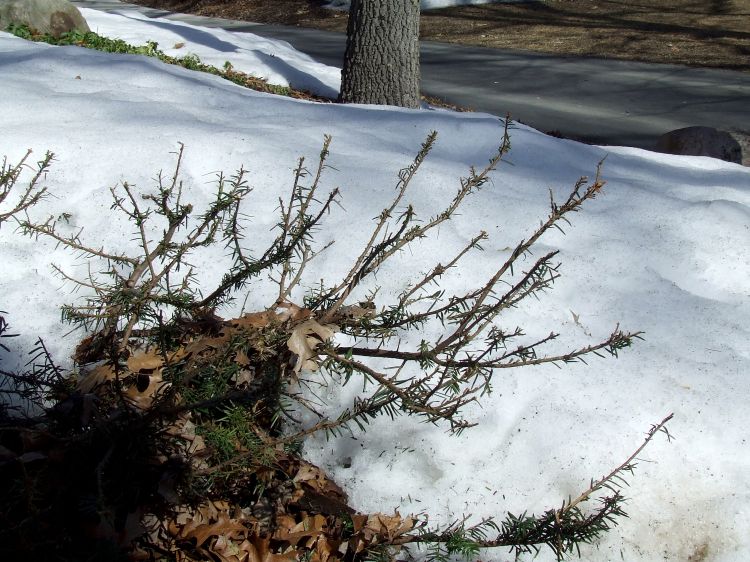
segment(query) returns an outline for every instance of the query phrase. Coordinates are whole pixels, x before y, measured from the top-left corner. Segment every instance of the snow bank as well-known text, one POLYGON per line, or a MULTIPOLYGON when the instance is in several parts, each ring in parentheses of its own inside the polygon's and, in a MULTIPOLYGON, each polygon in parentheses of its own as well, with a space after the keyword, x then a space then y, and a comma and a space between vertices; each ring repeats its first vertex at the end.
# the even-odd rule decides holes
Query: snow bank
POLYGON ((220 29, 211 29, 194 26, 165 18, 150 18, 136 11, 125 10, 112 14, 86 8, 79 8, 91 29, 104 36, 121 39, 136 46, 154 40, 165 54, 175 57, 183 57, 189 54, 198 56, 202 62, 221 68, 229 60, 235 69, 258 77, 267 79, 269 83, 309 91, 325 97, 336 98, 340 87, 340 70, 317 62, 307 55, 296 50, 286 42, 267 39, 251 33, 230 32, 220 29))

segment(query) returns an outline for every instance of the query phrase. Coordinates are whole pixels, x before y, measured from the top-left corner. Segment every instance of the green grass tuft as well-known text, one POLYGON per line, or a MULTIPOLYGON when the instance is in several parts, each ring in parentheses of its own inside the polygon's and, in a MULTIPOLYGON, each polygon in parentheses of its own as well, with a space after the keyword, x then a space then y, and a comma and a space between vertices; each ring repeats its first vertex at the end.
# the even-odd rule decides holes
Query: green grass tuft
POLYGON ((148 41, 145 45, 135 46, 120 39, 114 39, 102 36, 94 32, 83 32, 76 30, 64 33, 59 37, 37 31, 24 24, 10 24, 5 31, 23 39, 60 46, 77 46, 109 53, 140 55, 156 58, 164 63, 176 65, 190 70, 202 72, 218 76, 244 87, 258 91, 312 101, 321 101, 328 102, 332 100, 303 91, 283 86, 269 84, 266 79, 254 76, 234 69, 227 61, 221 69, 211 65, 203 63, 197 55, 191 53, 181 57, 174 57, 167 55, 158 48, 158 42, 148 41))

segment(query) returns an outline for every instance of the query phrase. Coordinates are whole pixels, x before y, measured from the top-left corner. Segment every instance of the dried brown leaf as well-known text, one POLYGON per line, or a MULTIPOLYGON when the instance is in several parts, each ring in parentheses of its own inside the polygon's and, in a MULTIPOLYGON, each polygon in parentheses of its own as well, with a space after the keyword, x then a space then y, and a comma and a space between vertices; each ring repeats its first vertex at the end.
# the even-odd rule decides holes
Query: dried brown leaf
POLYGON ((251 365, 251 362, 247 354, 244 350, 238 349, 235 355, 235 363, 243 367, 247 367, 251 365))
POLYGON ((250 555, 246 562, 297 562, 300 558, 302 553, 296 549, 291 548, 282 553, 275 553, 270 550, 269 546, 270 542, 269 538, 254 537, 251 544, 248 549, 250 555))
POLYGON ((225 512, 220 514, 215 522, 201 524, 192 529, 185 536, 185 538, 196 540, 196 546, 202 546, 210 537, 226 535, 232 538, 238 535, 244 536, 248 534, 248 529, 239 521, 233 519, 225 512))
MULTIPOLYGON (((274 534, 274 539, 283 541, 288 543, 292 546, 296 546, 300 545, 309 548, 313 546, 318 537, 323 534, 327 524, 325 517, 319 514, 311 516, 305 516, 302 521, 295 524, 290 528, 285 526, 277 528, 274 534)), ((288 521, 284 522, 288 525, 288 521)))
POLYGON ((338 547, 341 542, 333 541, 324 535, 320 535, 315 546, 315 551, 321 562, 329 562, 338 559, 338 547))
POLYGON ((240 547, 241 543, 234 541, 226 535, 219 535, 208 550, 223 562, 242 562, 248 558, 249 554, 248 552, 243 552, 240 547))
POLYGON ((130 371, 134 373, 145 371, 151 371, 159 368, 163 366, 163 358, 153 350, 149 351, 141 351, 139 350, 132 354, 127 361, 127 366, 130 371))
POLYGON ((255 368, 250 368, 248 369, 243 369, 237 372, 232 378, 232 383, 238 386, 245 386, 250 384, 255 378, 255 368))
POLYGON ((270 553, 266 560, 263 562, 296 562, 299 560, 301 560, 304 553, 296 549, 291 549, 281 553, 270 553))
POLYGON ((221 334, 216 337, 202 337, 196 339, 186 346, 185 350, 188 355, 199 356, 204 354, 209 351, 221 348, 228 344, 230 337, 226 334, 221 334))
POLYGON ((294 482, 302 484, 313 491, 320 494, 331 497, 333 499, 347 501, 346 493, 318 467, 310 463, 302 462, 298 470, 293 479, 294 482))
POLYGON ((105 383, 116 379, 116 375, 114 370, 110 364, 100 364, 87 373, 77 384, 77 390, 86 393, 90 392, 105 383))
POLYGON ((279 321, 285 321, 290 320, 294 323, 306 320, 312 316, 312 311, 306 308, 301 307, 293 303, 287 301, 283 301, 276 304, 277 308, 284 309, 276 314, 279 321))
POLYGON ((338 328, 334 325, 321 325, 314 319, 309 319, 295 326, 287 343, 288 349, 297 356, 293 371, 298 374, 302 369, 313 371, 317 370, 319 364, 314 360, 317 356, 316 348, 321 342, 325 342, 332 338, 338 328))
POLYGON ((337 317, 348 320, 358 320, 374 316, 376 312, 374 303, 362 303, 355 305, 346 305, 341 307, 338 312, 337 317))
MULTIPOLYGON (((277 532, 288 533, 295 527, 297 523, 296 519, 292 516, 287 514, 281 514, 276 516, 275 523, 277 528, 277 532)), ((273 536, 276 537, 276 535, 273 536)))
POLYGON ((416 521, 410 517, 403 518, 397 511, 394 516, 388 516, 380 513, 370 514, 364 529, 366 536, 369 532, 378 537, 386 539, 386 542, 392 542, 395 538, 413 530, 416 521))
POLYGON ((264 328, 270 324, 279 323, 278 315, 272 311, 261 311, 263 312, 249 313, 244 315, 239 318, 228 321, 231 326, 242 329, 257 329, 264 328))
POLYGON ((298 470, 293 479, 294 482, 307 482, 325 478, 324 474, 319 467, 308 463, 303 463, 298 470))
POLYGON ((162 369, 159 369, 151 374, 138 374, 135 383, 131 384, 123 391, 123 395, 129 403, 138 409, 145 410, 151 407, 154 403, 172 384, 162 379, 162 369))
POLYGON ((367 515, 361 515, 357 514, 352 516, 352 520, 353 524, 354 532, 357 533, 364 528, 365 524, 367 523, 368 517, 367 515))

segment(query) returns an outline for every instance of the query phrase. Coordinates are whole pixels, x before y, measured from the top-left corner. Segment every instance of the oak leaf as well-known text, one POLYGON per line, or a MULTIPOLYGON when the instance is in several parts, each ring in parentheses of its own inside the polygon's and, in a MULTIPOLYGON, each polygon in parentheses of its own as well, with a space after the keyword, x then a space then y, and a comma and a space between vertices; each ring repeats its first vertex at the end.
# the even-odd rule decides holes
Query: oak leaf
POLYGON ((316 349, 318 345, 331 339, 337 330, 336 326, 331 324, 325 325, 321 325, 314 319, 309 319, 295 326, 287 343, 288 349, 297 356, 293 369, 295 373, 299 373, 303 369, 314 371, 318 369, 318 362, 314 359, 318 356, 316 349))

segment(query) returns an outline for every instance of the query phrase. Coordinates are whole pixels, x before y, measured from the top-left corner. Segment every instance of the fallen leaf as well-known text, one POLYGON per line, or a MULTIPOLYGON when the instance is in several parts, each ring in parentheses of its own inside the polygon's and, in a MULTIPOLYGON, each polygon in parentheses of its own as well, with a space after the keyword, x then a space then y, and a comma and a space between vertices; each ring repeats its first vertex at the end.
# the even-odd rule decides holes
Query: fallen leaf
POLYGON ((368 517, 367 515, 353 515, 352 518, 354 532, 357 533, 364 528, 365 524, 367 523, 368 517))
POLYGON ((408 532, 414 528, 415 521, 412 517, 402 518, 397 511, 393 517, 378 513, 369 515, 367 523, 365 526, 365 532, 370 531, 380 537, 386 538, 387 542, 392 542, 393 539, 408 532))
POLYGON ((299 373, 303 369, 314 371, 318 369, 318 363, 313 359, 317 357, 316 347, 322 342, 325 342, 332 338, 337 328, 335 325, 321 325, 314 319, 309 319, 295 326, 287 343, 288 349, 297 356, 296 361, 293 369, 295 373, 299 373))
POLYGON ((270 324, 279 322, 278 317, 273 311, 260 311, 262 312, 248 313, 236 319, 229 321, 230 325, 237 328, 254 329, 264 328, 270 324))
POLYGON ((116 379, 114 368, 109 364, 104 363, 95 367, 84 376, 77 384, 77 390, 86 393, 90 392, 105 383, 116 379))
POLYGON ((285 309, 281 312, 277 313, 277 318, 281 321, 291 320, 293 322, 297 322, 308 319, 312 316, 312 311, 306 308, 301 307, 293 303, 287 301, 283 301, 276 304, 277 309, 285 309))
POLYGON ((244 350, 238 349, 235 355, 235 363, 241 366, 246 367, 250 366, 251 362, 247 354, 244 350))
POLYGON ((229 341, 229 336, 223 333, 216 337, 202 337, 195 340, 185 347, 186 354, 190 354, 198 356, 204 353, 208 350, 218 349, 226 345, 229 341))
POLYGON ((139 374, 136 378, 136 382, 130 385, 123 391, 123 395, 130 404, 141 410, 145 410, 151 407, 154 403, 172 384, 162 380, 162 369, 159 369, 152 374, 139 374))
POLYGON ((231 519, 227 513, 221 513, 216 521, 212 523, 206 523, 198 525, 191 529, 185 536, 185 538, 196 540, 196 546, 202 546, 211 536, 219 536, 227 534, 231 536, 236 533, 247 534, 248 530, 241 522, 231 519))
POLYGON ((287 528, 278 528, 274 534, 274 539, 287 542, 293 546, 301 545, 307 548, 312 547, 319 536, 323 534, 327 523, 325 517, 319 514, 312 516, 305 516, 302 521, 294 525, 291 529, 287 528))
POLYGON ((151 371, 159 368, 163 366, 163 358, 154 351, 136 351, 127 359, 127 366, 130 371, 134 373, 145 371, 151 371))
POLYGON ((317 479, 322 476, 322 472, 319 468, 312 464, 304 463, 300 467, 293 479, 294 482, 304 482, 317 479))
POLYGON ((238 386, 242 386, 249 385, 255 378, 255 368, 247 368, 239 371, 233 375, 231 380, 234 385, 238 386))
POLYGON ((374 316, 376 312, 374 303, 368 303, 366 302, 355 305, 346 305, 341 307, 338 312, 337 316, 349 320, 359 320, 363 318, 368 318, 374 316))
POLYGON ((321 535, 318 539, 315 548, 316 553, 321 562, 329 562, 329 560, 339 558, 334 554, 337 553, 340 542, 334 542, 324 535, 321 535))

